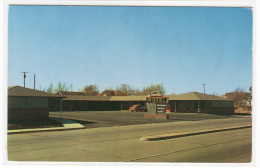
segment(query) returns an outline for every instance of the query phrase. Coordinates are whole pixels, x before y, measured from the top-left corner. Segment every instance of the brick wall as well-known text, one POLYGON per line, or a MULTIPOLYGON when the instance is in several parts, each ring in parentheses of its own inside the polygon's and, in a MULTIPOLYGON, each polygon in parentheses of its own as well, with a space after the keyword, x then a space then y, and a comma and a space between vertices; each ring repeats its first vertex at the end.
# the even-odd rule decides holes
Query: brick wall
POLYGON ((48 119, 49 116, 49 112, 47 108, 28 109, 9 108, 8 111, 8 119, 9 121, 14 120, 41 120, 48 119))
POLYGON ((234 114, 234 108, 232 107, 214 107, 210 108, 207 108, 206 112, 208 113, 217 114, 234 114))

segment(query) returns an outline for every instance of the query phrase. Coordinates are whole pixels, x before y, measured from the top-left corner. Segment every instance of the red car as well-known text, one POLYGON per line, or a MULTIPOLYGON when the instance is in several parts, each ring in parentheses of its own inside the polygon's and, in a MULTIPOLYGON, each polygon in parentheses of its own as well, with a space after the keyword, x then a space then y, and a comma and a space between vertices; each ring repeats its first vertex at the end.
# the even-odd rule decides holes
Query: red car
POLYGON ((142 112, 147 111, 146 107, 144 107, 141 105, 133 105, 132 108, 131 106, 129 110, 132 112, 134 111, 138 112, 138 111, 142 112))

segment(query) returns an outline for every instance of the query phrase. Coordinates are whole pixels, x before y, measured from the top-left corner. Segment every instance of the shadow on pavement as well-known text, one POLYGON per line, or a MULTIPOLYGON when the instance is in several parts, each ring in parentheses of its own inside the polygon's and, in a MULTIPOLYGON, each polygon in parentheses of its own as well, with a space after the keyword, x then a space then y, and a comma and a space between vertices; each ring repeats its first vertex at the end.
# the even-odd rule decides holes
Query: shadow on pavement
POLYGON ((98 122, 87 121, 83 120, 85 121, 82 120, 70 119, 71 120, 79 123, 83 125, 96 124, 98 122))

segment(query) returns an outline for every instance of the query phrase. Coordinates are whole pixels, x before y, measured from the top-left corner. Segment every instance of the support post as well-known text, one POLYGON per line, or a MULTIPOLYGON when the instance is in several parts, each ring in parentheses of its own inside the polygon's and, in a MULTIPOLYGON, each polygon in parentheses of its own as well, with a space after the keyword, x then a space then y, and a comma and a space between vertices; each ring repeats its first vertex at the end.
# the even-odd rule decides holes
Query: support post
POLYGON ((198 112, 200 115, 200 101, 198 101, 198 112))
POLYGON ((60 99, 60 118, 62 118, 62 99, 60 99))

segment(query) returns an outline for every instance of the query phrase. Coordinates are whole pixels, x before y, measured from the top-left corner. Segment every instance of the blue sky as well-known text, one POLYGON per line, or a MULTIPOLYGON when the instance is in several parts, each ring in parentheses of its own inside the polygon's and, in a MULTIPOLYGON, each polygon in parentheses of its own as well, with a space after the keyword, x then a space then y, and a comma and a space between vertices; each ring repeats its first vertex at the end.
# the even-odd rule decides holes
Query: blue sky
POLYGON ((92 84, 98 85, 101 91, 109 87, 115 87, 125 83, 135 88, 142 88, 151 84, 163 83, 167 94, 178 94, 192 91, 203 92, 202 83, 206 83, 206 93, 210 94, 214 93, 220 95, 235 90, 238 86, 247 92, 252 82, 252 11, 248 8, 178 7, 118 7, 72 6, 11 6, 9 10, 8 67, 8 86, 23 85, 23 78, 22 71, 27 71, 26 86, 33 89, 33 74, 36 74, 36 88, 48 88, 51 82, 55 85, 60 81, 73 86, 73 90, 77 91, 87 85, 92 84))

